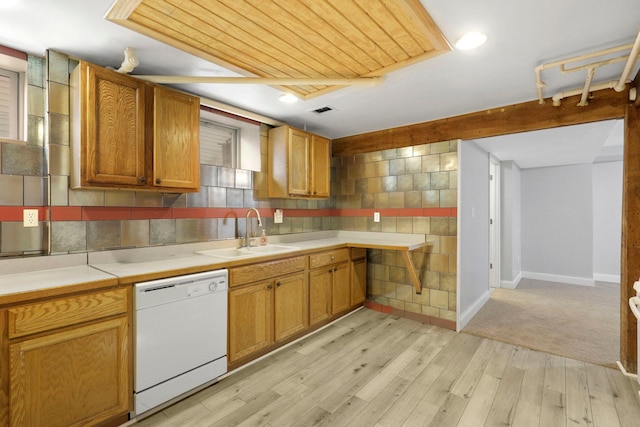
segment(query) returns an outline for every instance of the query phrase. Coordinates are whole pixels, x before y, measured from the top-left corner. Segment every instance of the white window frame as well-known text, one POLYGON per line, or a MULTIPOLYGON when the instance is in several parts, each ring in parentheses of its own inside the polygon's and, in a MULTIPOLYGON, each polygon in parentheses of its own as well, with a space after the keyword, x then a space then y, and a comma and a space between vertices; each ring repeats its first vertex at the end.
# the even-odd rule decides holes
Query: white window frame
POLYGON ((0 72, 4 75, 11 75, 12 92, 14 92, 15 96, 10 104, 11 116, 10 132, 9 136, 4 136, 0 135, 0 140, 17 141, 26 141, 27 135, 27 107, 26 103, 27 95, 27 71, 28 61, 24 59, 18 58, 4 53, 0 53, 0 72), (8 71, 10 73, 2 72, 2 70, 8 71))
POLYGON ((200 154, 201 163, 216 166, 220 166, 230 168, 237 168, 238 163, 237 158, 238 147, 240 138, 240 129, 226 125, 224 125, 208 118, 201 117, 200 122, 200 130, 201 139, 200 144, 201 156, 200 154), (213 164, 207 162, 208 157, 204 151, 206 148, 202 140, 205 133, 202 129, 206 127, 216 129, 224 133, 228 132, 230 135, 230 145, 228 154, 229 156, 229 164, 213 164))
MULTIPOLYGON (((208 120, 220 125, 234 128, 238 130, 236 150, 236 164, 234 168, 261 172, 260 126, 257 120, 249 119, 253 122, 248 122, 212 112, 201 108, 200 113, 200 118, 208 120)), ((209 107, 206 102, 202 104, 206 108, 216 108, 214 107, 209 107)))

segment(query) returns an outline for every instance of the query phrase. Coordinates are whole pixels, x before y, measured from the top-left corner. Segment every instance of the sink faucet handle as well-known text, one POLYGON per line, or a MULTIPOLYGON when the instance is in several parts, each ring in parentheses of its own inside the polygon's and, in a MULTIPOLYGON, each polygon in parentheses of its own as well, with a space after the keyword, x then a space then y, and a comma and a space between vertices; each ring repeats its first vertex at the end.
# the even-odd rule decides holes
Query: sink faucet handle
POLYGON ((244 237, 242 236, 241 236, 237 239, 239 239, 239 247, 244 247, 245 245, 244 241, 244 237))

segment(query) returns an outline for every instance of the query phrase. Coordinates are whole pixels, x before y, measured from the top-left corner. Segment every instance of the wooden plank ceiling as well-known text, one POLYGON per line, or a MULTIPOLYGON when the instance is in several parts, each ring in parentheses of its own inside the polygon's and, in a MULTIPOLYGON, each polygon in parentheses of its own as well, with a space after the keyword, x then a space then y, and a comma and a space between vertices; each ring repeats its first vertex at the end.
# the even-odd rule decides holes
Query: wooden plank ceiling
MULTIPOLYGON (((348 79, 362 77, 376 77, 451 50, 450 46, 419 0, 137 0, 116 0, 105 18, 109 20, 246 76, 278 78, 348 79)), ((304 100, 341 87, 322 85, 294 85, 286 87, 304 100)))

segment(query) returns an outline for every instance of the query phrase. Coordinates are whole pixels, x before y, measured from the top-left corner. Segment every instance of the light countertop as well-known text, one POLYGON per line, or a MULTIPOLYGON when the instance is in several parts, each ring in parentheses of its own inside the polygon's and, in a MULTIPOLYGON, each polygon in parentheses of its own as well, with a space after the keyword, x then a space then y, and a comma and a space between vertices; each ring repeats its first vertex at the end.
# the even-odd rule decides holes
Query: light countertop
POLYGON ((4 260, 0 261, 0 298, 3 303, 11 302, 16 294, 22 293, 45 292, 66 286, 80 285, 95 282, 106 286, 124 282, 132 282, 138 280, 150 280, 169 276, 236 266, 262 259, 302 254, 308 251, 343 246, 410 251, 427 245, 424 234, 412 234, 336 231, 316 232, 274 236, 269 236, 269 243, 289 246, 291 249, 286 252, 246 257, 239 259, 228 259, 198 254, 198 251, 226 248, 235 248, 238 244, 238 240, 231 240, 94 252, 71 255, 58 255, 4 260))

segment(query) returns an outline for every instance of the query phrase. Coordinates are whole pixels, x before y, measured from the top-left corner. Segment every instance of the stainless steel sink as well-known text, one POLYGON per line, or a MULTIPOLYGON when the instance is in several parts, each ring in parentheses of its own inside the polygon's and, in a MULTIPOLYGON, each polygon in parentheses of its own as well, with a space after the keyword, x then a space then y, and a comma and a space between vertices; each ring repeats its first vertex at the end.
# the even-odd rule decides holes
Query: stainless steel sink
POLYGON ((290 251, 297 250, 298 248, 290 246, 271 244, 263 246, 259 246, 236 248, 225 248, 197 251, 196 253, 207 256, 217 257, 231 259, 246 257, 265 255, 290 251))

